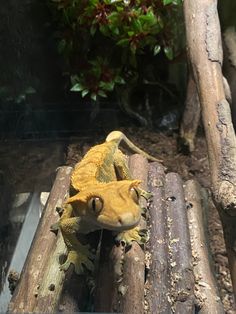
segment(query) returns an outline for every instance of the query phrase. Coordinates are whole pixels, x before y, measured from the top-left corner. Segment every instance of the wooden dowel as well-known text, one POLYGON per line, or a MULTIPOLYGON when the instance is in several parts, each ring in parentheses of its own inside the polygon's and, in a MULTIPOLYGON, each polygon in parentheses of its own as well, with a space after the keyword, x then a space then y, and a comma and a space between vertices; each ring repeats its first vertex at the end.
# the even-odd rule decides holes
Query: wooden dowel
POLYGON ((165 188, 165 196, 167 207, 168 244, 169 248, 169 264, 171 275, 171 286, 170 290, 171 294, 170 296, 172 303, 172 307, 175 312, 183 314, 186 313, 194 313, 195 304, 194 295, 194 279, 192 265, 192 257, 188 224, 184 194, 182 181, 178 174, 173 173, 169 173, 166 175, 165 188))
POLYGON ((171 308, 169 292, 170 288, 170 276, 168 264, 168 249, 167 226, 167 218, 164 187, 165 179, 164 167, 158 163, 150 163, 149 167, 148 184, 149 190, 153 195, 149 208, 150 220, 149 218, 150 228, 150 237, 148 245, 148 254, 150 266, 148 271, 147 282, 145 283, 146 293, 147 311, 150 313, 157 313, 162 314, 171 312, 171 308))
MULTIPOLYGON (((138 313, 143 313, 144 295, 144 278, 145 270, 143 249, 134 241, 131 249, 126 252, 124 252, 122 245, 114 245, 114 240, 111 236, 110 232, 104 231, 101 250, 101 259, 99 268, 99 272, 97 280, 97 286, 95 294, 95 311, 131 313, 135 310, 138 313)), ((148 163, 146 159, 139 155, 132 155, 129 160, 129 167, 133 178, 142 180, 141 187, 147 191, 147 183, 148 163)), ((143 198, 140 203, 141 207, 146 207, 146 202, 143 198)), ((142 221, 142 229, 144 226, 144 221, 142 221)))
POLYGON ((16 289, 9 305, 9 312, 14 313, 25 313, 32 312, 37 301, 37 298, 44 272, 48 264, 49 258, 56 244, 56 236, 50 230, 50 226, 58 221, 58 213, 56 212, 56 208, 61 206, 66 196, 70 181, 70 176, 72 168, 67 166, 58 168, 57 175, 46 205, 39 223, 34 239, 21 275, 20 281, 16 289))
POLYGON ((118 273, 116 267, 117 264, 120 264, 120 277, 121 275, 122 259, 123 251, 118 248, 114 245, 114 238, 111 232, 107 230, 103 230, 103 234, 101 243, 100 258, 99 265, 97 271, 96 285, 95 292, 95 297, 94 301, 95 305, 95 312, 114 312, 118 310, 116 302, 117 298, 118 278, 118 273))
POLYGON ((187 211, 188 217, 192 251, 194 261, 193 266, 196 287, 195 288, 195 294, 198 301, 198 314, 205 314, 212 313, 219 314, 223 314, 224 312, 223 306, 219 296, 219 293, 213 270, 209 245, 207 234, 207 222, 206 216, 208 197, 206 194, 197 182, 193 180, 190 180, 185 183, 185 196, 187 204, 187 211))
POLYGON ((54 313, 57 311, 59 299, 60 299, 64 280, 65 280, 65 271, 60 271, 59 266, 60 266, 59 259, 59 254, 66 255, 67 251, 64 242, 63 237, 59 231, 55 245, 50 253, 48 257, 47 264, 42 274, 41 273, 40 285, 38 289, 38 292, 35 305, 32 312, 39 313, 54 313))
MULTIPOLYGON (((138 243, 134 242, 130 250, 124 254, 123 265, 123 277, 122 284, 125 290, 126 290, 124 294, 121 299, 122 309, 123 314, 135 313, 144 313, 144 292, 145 270, 145 255, 143 250, 138 243)), ((147 190, 148 161, 140 155, 135 154, 130 157, 129 162, 129 167, 133 178, 139 179, 142 181, 141 186, 144 190, 147 190)), ((140 202, 141 207, 147 208, 147 204, 146 200, 142 198, 140 202)), ((146 226, 145 222, 143 219, 140 224, 141 228, 145 228, 146 226)))
POLYGON ((65 275, 65 279, 62 286, 61 297, 57 305, 57 312, 64 313, 72 313, 85 311, 88 305, 90 295, 88 286, 85 275, 77 275, 74 271, 74 267, 70 266, 65 275))

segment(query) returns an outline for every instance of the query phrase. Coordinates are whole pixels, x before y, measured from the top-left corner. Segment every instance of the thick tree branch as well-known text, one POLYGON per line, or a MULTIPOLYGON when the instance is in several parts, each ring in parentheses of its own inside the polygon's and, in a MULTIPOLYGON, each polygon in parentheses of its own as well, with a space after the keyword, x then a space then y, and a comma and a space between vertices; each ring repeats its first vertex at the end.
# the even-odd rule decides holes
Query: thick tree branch
POLYGON ((217 11, 217 1, 213 0, 202 0, 198 1, 190 0, 184 2, 184 7, 186 27, 187 45, 187 49, 193 75, 197 88, 201 105, 203 121, 207 140, 212 179, 215 200, 227 211, 236 216, 236 143, 234 131, 232 124, 229 105, 226 99, 221 68, 222 62, 222 57, 221 34, 217 11))
POLYGON ((214 200, 220 213, 222 221, 229 260, 230 268, 235 293, 236 295, 236 236, 234 228, 236 224, 236 142, 235 133, 233 128, 229 103, 226 99, 222 69, 222 55, 221 34, 217 10, 217 0, 189 0, 184 2, 184 9, 186 30, 187 46, 189 61, 198 92, 202 113, 202 117, 207 141, 214 200))

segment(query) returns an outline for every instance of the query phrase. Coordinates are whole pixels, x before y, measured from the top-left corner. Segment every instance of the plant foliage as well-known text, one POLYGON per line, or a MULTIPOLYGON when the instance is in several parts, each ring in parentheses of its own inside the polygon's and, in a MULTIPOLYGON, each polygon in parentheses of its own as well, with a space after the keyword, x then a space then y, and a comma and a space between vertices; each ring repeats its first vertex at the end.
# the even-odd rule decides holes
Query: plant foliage
POLYGON ((56 30, 56 35, 58 42, 58 51, 63 56, 65 63, 65 74, 70 77, 71 87, 71 91, 80 92, 83 98, 88 94, 95 101, 98 96, 106 97, 109 92, 113 91, 116 85, 128 83, 139 75, 139 64, 138 60, 143 54, 148 52, 155 56, 162 50, 168 59, 173 59, 177 49, 175 31, 178 26, 178 12, 180 8, 182 0, 158 0, 154 1, 148 0, 69 0, 48 0, 52 12, 56 30))

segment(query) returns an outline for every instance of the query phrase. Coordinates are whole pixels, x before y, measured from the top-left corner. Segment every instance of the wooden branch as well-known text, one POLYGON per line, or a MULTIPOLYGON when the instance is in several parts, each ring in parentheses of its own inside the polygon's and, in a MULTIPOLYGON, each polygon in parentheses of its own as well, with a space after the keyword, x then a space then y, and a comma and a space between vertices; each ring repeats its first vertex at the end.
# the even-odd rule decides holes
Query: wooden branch
POLYGON ((224 232, 224 235, 226 247, 229 263, 229 267, 231 275, 232 282, 235 300, 236 298, 236 231, 236 217, 232 217, 226 214, 222 211, 219 211, 220 216, 224 232))
POLYGON ((197 88, 202 110, 203 121, 207 140, 214 195, 215 200, 229 213, 236 215, 236 141, 230 113, 230 108, 225 96, 222 72, 221 68, 222 62, 222 54, 221 35, 219 21, 217 11, 217 0, 204 0, 196 1, 194 0, 184 1, 184 7, 188 55, 197 88))
MULTIPOLYGON (((144 293, 145 271, 145 255, 143 250, 138 243, 134 242, 130 250, 125 253, 123 261, 123 277, 122 286, 127 289, 121 299, 122 309, 124 314, 135 313, 140 314, 144 312, 144 293)), ((129 162, 129 166, 132 176, 133 177, 142 180, 141 187, 145 190, 147 190, 148 161, 140 155, 135 154, 130 157, 129 162)), ((140 201, 140 206, 146 209, 147 205, 146 201, 143 197, 140 201)), ((140 228, 146 228, 146 222, 141 219, 140 228)))
POLYGON ((219 292, 215 278, 214 273, 209 246, 209 243, 207 233, 207 221, 206 216, 208 197, 197 182, 193 180, 190 180, 185 183, 185 197, 187 202, 188 210, 187 209, 192 250, 194 262, 194 273, 196 286, 195 289, 195 294, 198 301, 198 314, 205 314, 212 313, 219 314, 223 314, 224 312, 223 306, 219 296, 219 292))
POLYGON ((164 167, 158 163, 150 163, 149 168, 148 185, 150 191, 153 195, 152 201, 149 207, 150 219, 150 237, 148 245, 148 258, 147 262, 150 264, 148 272, 147 281, 145 285, 147 307, 149 313, 157 313, 162 314, 171 312, 170 294, 169 296, 170 288, 170 274, 168 262, 168 246, 167 217, 164 186, 165 182, 165 178, 164 167))
POLYGON ((200 119, 200 114, 201 110, 200 105, 197 88, 190 71, 187 88, 187 92, 185 104, 185 108, 181 123, 180 129, 180 133, 181 141, 185 149, 186 147, 189 152, 195 151, 194 150, 194 143, 200 119))
POLYGON ((94 303, 94 307, 96 312, 119 312, 118 295, 118 290, 119 280, 122 274, 122 269, 123 251, 121 247, 117 247, 114 244, 114 237, 111 231, 103 230, 103 234, 101 243, 100 258, 99 264, 97 270, 96 286, 95 291, 94 303))
MULTIPOLYGON (((68 270, 65 274, 65 279, 62 284, 61 293, 61 297, 57 301, 56 312, 65 313, 71 313, 82 312, 86 307, 88 303, 89 297, 89 291, 86 279, 86 277, 82 275, 81 276, 77 275, 74 271, 74 267, 70 266, 68 270)), ((36 313, 42 311, 35 311, 36 313)))
POLYGON ((167 204, 167 218, 168 236, 169 258, 169 265, 171 273, 170 280, 171 286, 170 290, 171 294, 170 296, 175 313, 193 313, 195 305, 194 294, 194 281, 192 265, 192 257, 190 241, 190 236, 188 228, 188 224, 184 194, 182 181, 177 173, 169 173, 166 175, 165 188, 165 197, 167 204))
MULTIPOLYGON (((144 276, 145 272, 144 255, 143 249, 134 241, 131 248, 125 253, 122 245, 114 245, 114 241, 109 234, 109 232, 105 232, 102 240, 101 255, 101 259, 98 272, 97 286, 95 294, 95 311, 111 312, 115 311, 125 313, 131 313, 134 311, 138 313, 143 313, 144 295, 144 276)), ((139 155, 132 155, 129 160, 129 165, 132 177, 143 181, 141 185, 143 189, 147 190, 147 181, 148 163, 146 159, 139 155)), ((146 201, 141 200, 141 206, 146 208, 146 201)), ((142 222, 142 228, 144 228, 144 222, 142 222)))
MULTIPOLYGON (((55 313, 59 310, 66 313, 71 312, 83 311, 87 308, 89 301, 89 284, 88 286, 89 277, 87 273, 80 276, 74 272, 74 266, 71 264, 67 272, 60 271, 59 267, 66 257, 67 252, 62 235, 59 230, 56 243, 48 259, 48 263, 42 275, 36 303, 34 307, 34 313, 55 313)), ((90 240, 88 244, 92 247, 97 247, 97 242, 95 237, 92 242, 90 240)))
MULTIPOLYGON (((232 118, 233 122, 234 128, 236 128, 236 33, 234 27, 230 27, 225 30, 225 31, 223 35, 223 50, 224 54, 223 65, 223 71, 224 75, 226 78, 229 86, 228 87, 229 91, 228 92, 230 100, 229 102, 231 105, 232 118)), ((226 98, 227 100, 227 95, 226 98)))
POLYGON ((189 58, 201 105, 203 120, 208 148, 209 159, 213 188, 213 194, 215 202, 221 216, 224 232, 235 296, 236 298, 236 251, 235 249, 236 237, 235 231, 236 221, 236 138, 232 123, 230 108, 225 95, 223 79, 221 67, 222 63, 222 51, 220 27, 217 11, 217 0, 189 0, 184 2, 184 11, 186 28, 187 48, 189 58), (228 215, 234 216, 229 219, 228 215))
POLYGON ((55 245, 52 250, 47 257, 47 264, 44 269, 43 273, 41 275, 40 284, 38 287, 38 291, 35 305, 33 311, 37 313, 53 313, 57 311, 59 299, 60 299, 62 289, 65 278, 65 272, 59 270, 59 254, 63 254, 66 255, 67 251, 61 233, 60 233, 57 238, 55 245))
MULTIPOLYGON (((58 213, 56 212, 56 208, 61 206, 66 196, 70 180, 71 167, 60 167, 57 173, 56 179, 50 194, 38 227, 30 250, 25 264, 20 279, 20 281, 15 291, 9 306, 9 311, 12 313, 18 313, 33 312, 35 306, 36 306, 38 294, 41 287, 41 284, 44 273, 48 265, 48 259, 56 244, 56 236, 50 230, 50 226, 58 221, 58 213)), ((48 286, 49 293, 51 288, 48 286)))

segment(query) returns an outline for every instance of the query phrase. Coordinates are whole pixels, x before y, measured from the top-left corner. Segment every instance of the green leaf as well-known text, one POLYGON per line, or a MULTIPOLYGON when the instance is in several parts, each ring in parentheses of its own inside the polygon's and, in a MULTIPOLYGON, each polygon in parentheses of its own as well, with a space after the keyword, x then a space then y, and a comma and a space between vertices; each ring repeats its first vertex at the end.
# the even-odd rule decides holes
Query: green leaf
POLYGON ((165 48, 164 46, 164 52, 166 56, 169 60, 172 60, 174 55, 173 50, 173 48, 171 47, 166 46, 165 48))
POLYGON ((161 48, 161 46, 159 45, 155 45, 153 51, 153 55, 155 56, 160 52, 161 48))
POLYGON ((163 4, 166 5, 171 4, 175 1, 171 0, 163 0, 163 4))
POLYGON ((129 44, 129 39, 125 38, 120 40, 116 43, 116 44, 120 46, 128 46, 129 44))
POLYGON ((134 35, 135 34, 134 31, 128 31, 128 36, 130 37, 134 35))
POLYGON ((119 28, 118 27, 111 24, 110 27, 111 32, 116 35, 119 35, 119 28))
POLYGON ((124 9, 122 6, 116 6, 116 8, 117 12, 121 12, 125 10, 124 9))
POLYGON ((118 21, 119 19, 119 13, 115 12, 113 12, 109 14, 108 18, 111 23, 114 23, 118 21))
POLYGON ((94 36, 96 32, 96 28, 97 30, 96 25, 92 25, 90 29, 90 32, 91 36, 94 36))
POLYGON ((78 83, 76 83, 70 90, 74 92, 79 92, 83 90, 84 90, 84 86, 82 84, 78 83))
POLYGON ((83 98, 89 93, 89 90, 85 89, 81 92, 83 93, 81 94, 83 98))
POLYGON ((93 92, 90 96, 92 100, 96 101, 97 99, 97 95, 94 93, 93 92))
POLYGON ((134 29, 135 30, 139 32, 143 31, 142 30, 142 25, 139 19, 135 19, 133 22, 133 25, 132 25, 134 29))
POLYGON ((99 90, 98 93, 98 95, 104 98, 108 97, 107 96, 105 92, 101 90, 99 90))
POLYGON ((120 84, 125 84, 125 81, 122 77, 118 76, 115 78, 115 83, 120 84))
POLYGON ((112 91, 114 88, 114 83, 113 81, 109 82, 103 82, 103 81, 99 83, 99 87, 100 87, 104 90, 108 91, 112 91))

